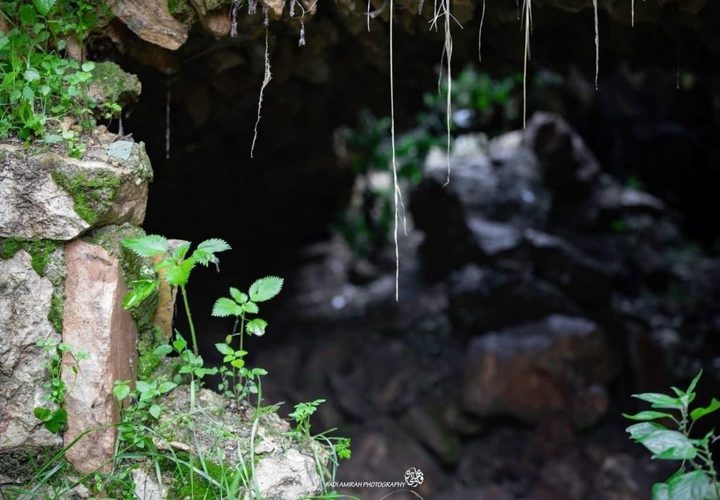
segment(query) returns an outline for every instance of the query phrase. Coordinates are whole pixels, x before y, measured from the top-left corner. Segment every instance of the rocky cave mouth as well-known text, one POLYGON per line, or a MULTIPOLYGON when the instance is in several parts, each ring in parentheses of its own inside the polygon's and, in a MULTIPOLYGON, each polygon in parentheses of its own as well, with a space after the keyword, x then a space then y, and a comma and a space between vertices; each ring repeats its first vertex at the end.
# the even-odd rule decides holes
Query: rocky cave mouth
MULTIPOLYGON (((592 90, 593 51, 590 12, 537 12, 528 118, 533 139, 529 152, 511 136, 506 143, 495 139, 522 126, 517 114, 489 143, 474 146, 474 157, 453 156, 455 176, 446 190, 429 169, 417 187, 406 186, 415 229, 403 251, 400 303, 392 301, 392 260, 369 261, 354 256, 333 231, 353 192, 354 172, 336 156, 336 130, 355 125, 363 108, 387 115, 386 24, 379 21, 368 35, 333 26, 333 14, 321 14, 307 26, 307 47, 296 48, 295 30, 282 28, 272 35, 273 80, 266 91, 255 158, 248 158, 262 73, 262 44, 211 39, 195 31, 180 52, 161 52, 153 67, 101 45, 98 50, 141 78, 143 95, 123 121, 123 131, 145 143, 155 172, 144 230, 196 242, 213 236, 227 240, 234 250, 221 258, 221 275, 206 269, 194 275, 190 288, 202 331, 201 350, 212 364, 220 360, 213 346, 227 334, 224 323, 209 318, 212 303, 231 286, 247 287, 255 277, 274 274, 287 277, 288 291, 268 311, 269 333, 253 345, 252 362, 269 370, 265 397, 270 401, 329 400, 319 413, 318 429, 336 427, 353 437, 356 458, 340 474, 347 480, 385 480, 387 470, 400 477, 410 465, 425 471, 427 490, 447 498, 532 498, 587 497, 592 491, 617 489, 619 498, 642 498, 659 471, 624 442, 620 412, 629 408, 628 394, 687 379, 702 365, 706 370, 705 388, 717 382, 719 272, 720 200, 714 193, 720 182, 718 55, 682 26, 671 34, 666 25, 621 26, 604 13, 600 18, 604 47, 599 91, 592 90), (472 389, 476 385, 489 392, 502 381, 472 370, 496 359, 516 355, 506 367, 511 379, 495 400, 472 389), (523 190, 548 205, 522 212, 523 190), (608 354, 594 343, 600 330, 608 334, 608 354), (499 183, 492 189, 476 174, 481 170, 499 183), (528 378, 540 388, 537 402, 528 378)), ((425 92, 433 91, 442 37, 410 31, 397 39, 398 130, 412 129, 425 92)), ((506 24, 486 27, 482 71, 509 76, 521 66, 520 36, 506 24)), ((476 33, 457 31, 455 60, 458 70, 476 59, 476 33)))

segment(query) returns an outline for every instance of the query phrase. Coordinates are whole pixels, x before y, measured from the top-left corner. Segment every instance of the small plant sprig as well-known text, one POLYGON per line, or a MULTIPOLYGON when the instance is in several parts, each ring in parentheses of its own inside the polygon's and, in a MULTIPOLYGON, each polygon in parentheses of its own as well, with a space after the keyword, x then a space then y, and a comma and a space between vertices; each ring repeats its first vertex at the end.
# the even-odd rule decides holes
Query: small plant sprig
POLYGON ((213 263, 217 268, 220 262, 216 254, 232 249, 224 240, 215 238, 206 240, 200 243, 194 251, 188 256, 191 243, 185 243, 177 247, 172 254, 168 254, 169 244, 167 238, 157 235, 148 235, 137 238, 123 240, 123 246, 140 256, 149 258, 162 257, 161 261, 154 266, 155 271, 163 278, 144 279, 131 281, 130 288, 123 301, 123 308, 128 309, 136 307, 157 291, 159 284, 159 279, 163 279, 172 287, 179 287, 190 330, 193 352, 196 357, 199 353, 196 332, 188 300, 187 287, 191 272, 198 263, 206 267, 213 263))
POLYGON ((312 438, 310 431, 310 418, 317 410, 320 405, 327 401, 324 399, 319 399, 309 402, 302 402, 295 405, 294 411, 289 414, 289 416, 296 424, 294 431, 297 435, 312 438))
POLYGON ((632 396, 651 404, 651 410, 645 410, 633 415, 624 414, 626 418, 640 422, 630 426, 626 429, 632 440, 643 445, 651 452, 654 459, 682 461, 679 470, 664 482, 655 484, 652 490, 652 500, 720 500, 720 484, 710 448, 720 437, 712 430, 700 437, 692 437, 692 430, 698 420, 720 409, 720 401, 713 398, 709 406, 690 408, 696 397, 695 390, 702 374, 701 371, 691 382, 686 392, 672 386, 674 396, 660 393, 641 393, 632 396), (670 429, 658 421, 670 424, 670 429))
POLYGON ((82 352, 74 353, 70 346, 55 339, 46 339, 37 341, 36 345, 51 354, 46 364, 49 374, 49 379, 45 386, 48 392, 46 399, 52 407, 39 406, 34 408, 33 413, 43 424, 50 433, 57 434, 64 430, 67 424, 67 412, 64 407, 67 394, 70 390, 62 379, 62 371, 63 367, 62 358, 65 353, 71 358, 72 362, 65 365, 76 376, 79 370, 78 362, 88 358, 87 353, 82 352))
POLYGON ((269 301, 279 294, 283 285, 283 279, 275 276, 268 276, 255 281, 245 293, 234 287, 229 288, 230 297, 221 297, 215 302, 212 312, 213 317, 234 317, 235 321, 232 332, 227 336, 224 343, 216 343, 216 349, 224 356, 223 361, 227 366, 220 367, 220 372, 223 378, 220 390, 235 398, 238 403, 246 398, 250 394, 258 394, 260 377, 268 374, 263 368, 254 368, 250 369, 246 366, 245 357, 248 353, 244 348, 244 341, 245 335, 263 336, 268 325, 267 321, 259 317, 251 317, 260 313, 258 303, 269 301), (232 345, 234 337, 239 337, 239 344, 236 350, 232 345))

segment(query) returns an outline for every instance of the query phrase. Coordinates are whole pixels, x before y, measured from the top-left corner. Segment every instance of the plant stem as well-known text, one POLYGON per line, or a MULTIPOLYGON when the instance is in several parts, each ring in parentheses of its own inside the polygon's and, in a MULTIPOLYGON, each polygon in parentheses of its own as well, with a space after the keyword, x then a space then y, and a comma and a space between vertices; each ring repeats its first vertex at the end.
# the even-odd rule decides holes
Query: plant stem
POLYGON ((190 308, 189 305, 186 288, 181 285, 180 288, 185 310, 189 325, 193 347, 193 351, 196 356, 199 355, 199 351, 197 342, 195 329, 190 308))

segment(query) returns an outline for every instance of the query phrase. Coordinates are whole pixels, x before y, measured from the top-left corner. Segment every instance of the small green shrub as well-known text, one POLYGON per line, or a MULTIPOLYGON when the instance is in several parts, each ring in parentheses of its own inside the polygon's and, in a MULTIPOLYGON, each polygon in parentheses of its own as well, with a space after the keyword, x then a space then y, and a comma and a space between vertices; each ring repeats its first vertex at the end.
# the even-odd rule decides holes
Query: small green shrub
POLYGON ((645 410, 633 415, 623 415, 627 418, 639 422, 626 428, 632 440, 645 446, 652 454, 653 459, 680 461, 680 468, 664 482, 655 484, 652 490, 652 500, 720 500, 720 485, 710 446, 720 439, 714 429, 703 435, 695 436, 692 431, 698 420, 720 409, 720 401, 713 398, 708 406, 691 406, 697 396, 695 390, 702 373, 701 371, 692 381, 685 392, 672 386, 673 394, 649 393, 635 394, 634 397, 650 404, 650 410, 645 410))

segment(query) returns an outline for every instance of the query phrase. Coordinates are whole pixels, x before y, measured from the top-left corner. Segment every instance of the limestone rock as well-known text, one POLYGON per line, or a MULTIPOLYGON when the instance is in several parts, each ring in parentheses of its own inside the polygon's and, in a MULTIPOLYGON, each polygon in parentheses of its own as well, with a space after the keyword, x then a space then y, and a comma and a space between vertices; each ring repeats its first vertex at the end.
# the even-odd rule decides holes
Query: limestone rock
POLYGON ((143 500, 164 500, 167 496, 167 489, 155 479, 153 474, 150 474, 141 468, 133 470, 132 475, 135 486, 135 494, 138 499, 143 500))
POLYGON ((12 142, 0 144, 0 237, 31 239, 71 240, 92 227, 106 224, 128 222, 138 225, 144 220, 149 180, 153 177, 148 158, 143 144, 126 141, 116 141, 113 133, 87 139, 87 150, 83 160, 76 160, 52 151, 44 151, 12 142))
POLYGON ((46 405, 44 384, 47 377, 45 365, 50 356, 35 344, 40 340, 59 338, 48 318, 53 288, 49 280, 38 275, 31 266, 31 256, 22 249, 10 259, 0 261, 0 453, 22 446, 55 446, 60 444, 60 439, 46 430, 33 413, 34 407, 46 405))
POLYGON ((272 455, 261 459, 255 469, 255 475, 259 491, 262 498, 271 498, 279 500, 293 500, 314 495, 321 490, 322 483, 317 471, 317 465, 312 457, 302 454, 296 449, 290 448, 282 455, 272 455))
POLYGON ((140 38, 146 41, 170 50, 175 50, 184 44, 188 36, 188 28, 178 21, 170 14, 167 1, 161 0, 140 1, 136 0, 115 0, 110 3, 113 14, 118 18, 132 31, 140 38))
POLYGON ((69 244, 66 249, 67 276, 65 286, 66 299, 63 320, 63 342, 88 354, 88 358, 79 360, 67 355, 63 360, 63 378, 68 386, 74 389, 67 395, 68 429, 64 436, 66 446, 85 431, 92 430, 89 434, 82 438, 67 451, 66 456, 78 471, 85 473, 111 465, 107 462, 113 455, 117 430, 113 427, 98 428, 119 421, 119 406, 112 394, 115 380, 135 380, 136 348, 136 326, 129 312, 122 309, 122 301, 126 288, 118 260, 100 246, 78 240, 69 244))
POLYGON ((574 423, 579 426, 588 426, 602 416, 607 408, 606 399, 596 393, 604 390, 598 385, 606 382, 613 376, 613 368, 604 336, 595 323, 583 318, 553 315, 540 322, 510 328, 473 339, 465 365, 463 403, 467 410, 481 416, 510 415, 528 422, 538 422, 551 415, 572 413, 574 408, 583 410, 574 423), (581 403, 592 401, 597 411, 592 415, 587 415, 588 408, 581 403))

